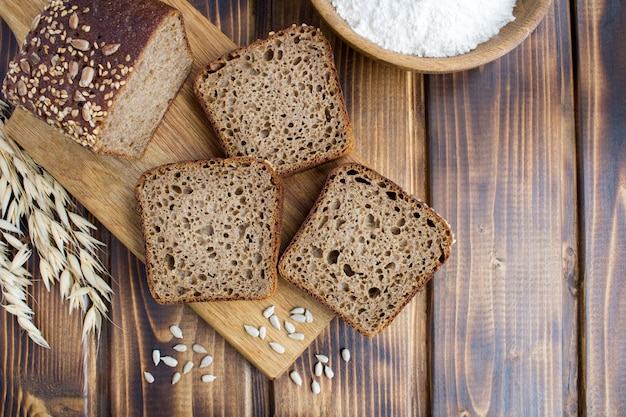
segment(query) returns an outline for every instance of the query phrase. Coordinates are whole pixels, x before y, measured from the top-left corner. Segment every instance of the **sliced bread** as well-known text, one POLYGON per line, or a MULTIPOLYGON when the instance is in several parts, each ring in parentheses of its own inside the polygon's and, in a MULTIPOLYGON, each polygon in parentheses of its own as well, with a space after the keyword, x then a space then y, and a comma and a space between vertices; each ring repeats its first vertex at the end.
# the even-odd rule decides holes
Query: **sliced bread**
POLYGON ((347 164, 334 169, 330 174, 314 206, 279 261, 279 271, 282 277, 299 287, 320 301, 365 336, 372 337, 386 328, 412 298, 428 281, 448 257, 454 240, 452 231, 446 221, 424 203, 410 196, 397 185, 374 171, 359 164, 347 164))
POLYGON ((233 51, 208 64, 197 76, 193 89, 228 156, 250 155, 269 161, 279 174, 285 176, 314 166, 341 156, 353 147, 353 134, 337 74, 330 44, 319 30, 308 26, 293 26, 242 48, 233 51))
POLYGON ((155 130, 191 69, 192 59, 181 12, 158 0, 61 0, 49 1, 45 9, 33 22, 31 29, 10 66, 3 84, 3 92, 10 102, 27 110, 63 132, 71 139, 99 154, 115 155, 133 159, 141 157, 155 130))
POLYGON ((145 172, 138 181, 135 192, 144 240, 146 271, 150 291, 158 303, 165 304, 226 300, 245 300, 266 298, 274 293, 276 285, 283 191, 282 180, 268 164, 253 158, 243 157, 176 163, 158 167, 145 172))

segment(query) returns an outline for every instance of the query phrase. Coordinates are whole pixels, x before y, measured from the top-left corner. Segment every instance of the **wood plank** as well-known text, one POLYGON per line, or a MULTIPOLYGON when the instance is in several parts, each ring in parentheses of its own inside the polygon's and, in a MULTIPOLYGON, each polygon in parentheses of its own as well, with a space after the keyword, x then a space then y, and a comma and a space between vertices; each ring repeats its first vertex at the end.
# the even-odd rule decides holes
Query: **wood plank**
POLYGON ((537 30, 524 43, 502 59, 478 69, 456 74, 429 77, 429 100, 428 115, 432 201, 456 231, 457 246, 439 278, 434 281, 432 363, 433 415, 577 415, 577 263, 575 155, 574 115, 568 2, 556 0, 537 30))
MULTIPOLYGON (((429 394, 428 365, 427 303, 428 297, 426 291, 419 294, 400 315, 389 328, 372 340, 365 339, 338 319, 333 320, 329 328, 323 332, 295 363, 293 367, 304 377, 306 387, 296 387, 286 375, 274 382, 274 393, 277 416, 341 415, 346 416, 381 415, 428 415, 429 394), (323 353, 330 356, 335 375, 333 379, 318 378, 322 391, 319 396, 312 396, 308 385, 311 381, 316 353, 323 353), (345 347, 351 349, 353 359, 347 364, 340 360, 340 350, 345 347)), ((425 141, 423 80, 421 75, 409 73, 377 63, 350 48, 333 34, 311 7, 308 1, 257 1, 255 8, 259 12, 255 26, 258 34, 300 23, 318 26, 330 40, 335 53, 335 59, 356 138, 356 151, 374 168, 418 196, 426 198, 426 145, 425 141)))
POLYGON ((576 14, 578 71, 578 107, 580 114, 580 139, 582 188, 583 193, 582 208, 584 300, 583 360, 584 378, 584 413, 589 416, 618 416, 626 414, 626 327, 623 322, 626 315, 626 289, 623 284, 626 271, 626 143, 624 136, 626 129, 626 102, 623 97, 626 86, 626 51, 620 41, 626 19, 626 9, 621 1, 592 0, 577 2, 576 14))
MULTIPOLYGON (((234 48, 234 44, 185 0, 170 0, 183 13, 190 43, 194 56, 194 64, 190 75, 159 126, 144 156, 136 161, 95 155, 20 108, 16 110, 7 125, 7 131, 15 139, 73 195, 141 260, 143 255, 143 244, 134 199, 134 188, 137 178, 148 168, 174 161, 224 156, 222 151, 192 91, 192 84, 198 71, 211 59, 234 48)), ((328 324, 333 315, 310 298, 281 280, 275 296, 263 301, 247 302, 197 303, 190 306, 249 360, 271 378, 278 376, 328 324), (316 319, 305 332, 305 341, 298 344, 285 337, 285 343, 289 348, 284 355, 276 355, 266 343, 253 343, 243 329, 243 324, 256 315, 268 304, 277 304, 286 312, 298 304, 314 311, 316 319)), ((313 169, 291 177, 286 180, 282 243, 284 248, 308 213, 332 163, 320 169, 313 169)), ((356 153, 351 153, 339 162, 362 161, 356 153)), ((3 13, 22 13, 24 8, 0 9, 3 13)), ((13 20, 20 22, 32 20, 27 12, 13 20)), ((4 5, 15 4, 8 0, 1 0, 4 5)))

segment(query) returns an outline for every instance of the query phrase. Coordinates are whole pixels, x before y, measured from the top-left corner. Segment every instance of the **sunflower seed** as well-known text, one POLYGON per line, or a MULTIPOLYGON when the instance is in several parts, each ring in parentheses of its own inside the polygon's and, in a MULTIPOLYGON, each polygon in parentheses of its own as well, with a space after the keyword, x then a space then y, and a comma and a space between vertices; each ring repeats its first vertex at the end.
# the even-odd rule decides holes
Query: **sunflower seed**
POLYGON ((328 366, 324 366, 324 374, 327 378, 332 379, 334 376, 334 371, 328 366))
POLYGON ((297 308, 293 308, 290 312, 291 315, 298 314, 304 314, 305 312, 305 308, 301 307, 295 307, 297 308))
POLYGON ((183 344, 177 344, 173 346, 173 349, 178 352, 186 352, 187 350, 187 346, 183 344))
POLYGON ((321 388, 319 382, 315 380, 313 380, 311 384, 311 389, 313 393, 314 394, 316 395, 320 393, 321 392, 321 388))
POLYGON ((104 56, 109 56, 115 53, 119 49, 120 45, 121 44, 108 44, 103 47, 102 48, 101 50, 104 56))
POLYGON ((320 362, 323 364, 325 364, 329 362, 329 360, 328 356, 321 354, 316 354, 315 356, 318 360, 320 362))
POLYGON ((244 328, 247 334, 251 336, 252 337, 258 337, 259 335, 259 330, 255 327, 250 325, 244 324, 244 328))
POLYGON ((306 318, 304 314, 293 314, 289 317, 294 321, 300 323, 304 323, 306 322, 306 318))
POLYGON ((70 43, 74 48, 79 50, 82 51, 88 51, 90 48, 90 44, 88 41, 81 39, 73 39, 70 43))
POLYGON ((156 349, 152 351, 152 359, 155 366, 156 366, 160 363, 161 359, 160 351, 157 349, 156 349))
POLYGON ((295 332, 294 333, 290 333, 289 332, 288 337, 294 340, 304 340, 305 336, 303 333, 295 332))
POLYGON ((195 364, 191 361, 187 361, 184 366, 183 369, 183 374, 186 374, 190 372, 194 365, 195 364))
POLYGON ((155 379, 153 375, 149 372, 145 371, 144 374, 144 378, 146 381, 147 382, 151 384, 153 383, 155 379))
POLYGON ((26 85, 24 81, 20 79, 17 83, 17 87, 18 93, 20 96, 24 96, 28 94, 28 90, 26 85))
POLYGON ((345 348, 341 350, 341 356, 344 361, 347 362, 351 359, 351 353, 349 349, 345 348))
POLYGON ((320 377, 323 373, 323 365, 321 362, 317 362, 314 367, 314 375, 318 377, 320 377))
POLYGON ((170 326, 170 331, 172 335, 176 338, 181 339, 183 338, 183 334, 182 331, 178 325, 174 325, 170 326))
POLYGON ((206 354, 207 352, 207 350, 201 345, 196 343, 192 345, 192 349, 194 353, 202 354, 206 354))
POLYGON ((260 328, 259 326, 259 338, 262 340, 264 340, 266 336, 267 332, 267 330, 265 326, 261 326, 260 328))
POLYGON ((293 370, 294 371, 291 371, 289 375, 291 380, 297 385, 300 386, 302 386, 303 381, 301 376, 300 375, 297 371, 293 370))
POLYGON ((206 355, 201 361, 199 366, 200 368, 204 368, 210 366, 213 362, 213 357, 210 355, 206 355))
POLYGON ((77 61, 72 61, 69 63, 68 74, 72 80, 73 79, 77 76, 79 69, 79 65, 77 61))
POLYGON ((270 342, 269 344, 274 351, 280 354, 282 354, 285 352, 285 348, 280 344, 276 342, 270 342))
POLYGON ((275 315, 271 315, 269 318, 269 320, 272 326, 278 330, 282 330, 281 329, 280 319, 275 315))
POLYGON ((294 333, 296 330, 294 325, 290 322, 286 320, 285 319, 284 324, 285 330, 289 333, 294 333))
POLYGON ((75 30, 78 28, 79 20, 78 16, 75 11, 70 17, 69 21, 69 25, 70 29, 75 30))
POLYGON ((212 382, 216 380, 216 376, 211 374, 206 374, 208 375, 204 375, 200 378, 203 380, 201 381, 206 383, 208 382, 212 382))
POLYGON ((313 321, 313 316, 310 310, 306 309, 304 314, 306 322, 308 323, 312 323, 313 321))
POLYGON ((275 309, 275 305, 271 305, 266 308, 265 308, 263 312, 263 316, 266 318, 270 318, 274 313, 275 309))
POLYGON ((173 375, 171 382, 172 386, 173 385, 180 381, 181 378, 181 374, 179 372, 175 372, 173 375))
POLYGON ((161 359, 162 362, 166 365, 170 367, 176 367, 178 364, 178 360, 170 356, 162 356, 161 359))

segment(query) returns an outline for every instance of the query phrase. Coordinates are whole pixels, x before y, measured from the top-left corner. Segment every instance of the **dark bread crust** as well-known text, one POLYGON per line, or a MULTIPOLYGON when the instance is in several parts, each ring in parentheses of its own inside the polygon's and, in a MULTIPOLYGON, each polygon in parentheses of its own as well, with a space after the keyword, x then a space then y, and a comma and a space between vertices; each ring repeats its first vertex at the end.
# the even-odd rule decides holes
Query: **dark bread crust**
MULTIPOLYGON (((146 273, 149 289, 154 299, 160 304, 176 304, 196 302, 240 300, 255 300, 267 298, 274 294, 277 286, 277 266, 279 254, 284 194, 283 180, 267 162, 251 157, 237 157, 233 158, 214 158, 206 160, 176 162, 153 168, 143 173, 136 183, 135 192, 136 208, 140 221, 144 245, 146 273), (161 297, 155 287, 156 279, 156 264, 159 260, 153 259, 148 243, 144 210, 143 210, 141 190, 149 179, 168 170, 178 171, 182 168, 191 167, 191 168, 205 166, 209 164, 218 164, 224 166, 230 164, 261 164, 271 176, 271 180, 275 188, 275 200, 272 208, 273 217, 267 221, 272 233, 272 239, 269 243, 271 250, 271 257, 266 263, 272 267, 266 272, 266 278, 269 284, 268 290, 264 292, 254 292, 246 296, 217 296, 210 294, 205 294, 198 296, 191 296, 174 300, 161 297)), ((268 207, 260 207, 257 209, 269 212, 268 207)))
MULTIPOLYGON (((102 148, 101 138, 102 128, 110 110, 114 107, 135 67, 144 57, 145 47, 153 40, 156 30, 169 19, 177 19, 182 23, 182 14, 174 8, 157 0, 134 1, 130 0, 74 0, 68 1, 52 0, 35 20, 23 44, 11 64, 2 88, 7 100, 30 111, 36 116, 59 129, 73 140, 99 154, 135 158, 139 156, 122 152, 112 152, 102 148), (87 85, 80 85, 83 72, 87 67, 94 69, 93 81, 87 85), (84 104, 89 104, 89 117, 85 116, 84 104), (82 50, 79 42, 88 45, 88 49, 82 50), (71 64, 77 65, 77 69, 72 69, 71 64)), ((188 39, 184 38, 189 51, 188 39)))
MULTIPOLYGON (((399 186, 392 181, 373 171, 357 163, 349 163, 338 167, 330 172, 317 200, 299 229, 282 255, 278 266, 279 274, 285 279, 301 289, 342 318, 352 327, 368 338, 372 338, 390 325, 397 316, 412 299, 428 282, 439 268, 449 257, 454 240, 454 236, 447 222, 425 203, 408 194, 399 186), (439 245, 441 252, 434 265, 427 273, 419 277, 417 284, 412 287, 410 292, 403 295, 393 310, 386 312, 387 314, 381 324, 372 330, 359 321, 354 319, 335 303, 328 300, 321 284, 317 284, 323 277, 312 278, 305 284, 297 272, 291 269, 290 261, 294 258, 299 256, 302 263, 306 262, 306 255, 303 254, 300 242, 307 238, 310 243, 312 237, 307 235, 309 226, 313 225, 317 218, 321 214, 322 206, 329 202, 326 198, 335 179, 351 171, 352 170, 366 174, 385 186, 389 190, 395 193, 395 198, 402 200, 412 205, 432 222, 432 228, 441 231, 443 238, 439 245)), ((318 242, 321 248, 327 248, 330 242, 318 242)))
MULTIPOLYGON (((271 34, 268 38, 258 40, 248 45, 229 52, 207 64, 204 69, 199 72, 194 83, 194 91, 222 147, 228 156, 236 156, 249 155, 269 160, 280 175, 288 176, 322 164, 331 160, 338 158, 352 150, 354 146, 353 132, 335 65, 332 48, 328 40, 319 30, 307 25, 294 26, 271 34), (229 136, 224 128, 226 122, 220 118, 218 114, 223 108, 216 109, 209 102, 207 85, 215 82, 212 75, 234 65, 239 60, 256 52, 274 48, 275 44, 291 36, 305 35, 315 39, 323 53, 323 59, 328 65, 331 72, 323 91, 333 91, 337 93, 333 96, 335 106, 332 111, 337 113, 336 119, 341 123, 341 133, 345 138, 345 143, 342 147, 329 146, 326 151, 317 152, 314 156, 284 165, 277 163, 282 161, 272 160, 273 155, 263 155, 255 153, 250 153, 229 136)), ((268 107, 276 103, 259 101, 261 113, 268 111, 268 107)), ((262 63, 252 63, 253 69, 262 69, 262 63)), ((245 137, 242 132, 241 139, 250 140, 250 135, 245 137)), ((249 116, 261 118, 259 114, 249 116)), ((246 80, 236 79, 245 84, 246 80)), ((306 50, 301 53, 306 55, 306 50)))

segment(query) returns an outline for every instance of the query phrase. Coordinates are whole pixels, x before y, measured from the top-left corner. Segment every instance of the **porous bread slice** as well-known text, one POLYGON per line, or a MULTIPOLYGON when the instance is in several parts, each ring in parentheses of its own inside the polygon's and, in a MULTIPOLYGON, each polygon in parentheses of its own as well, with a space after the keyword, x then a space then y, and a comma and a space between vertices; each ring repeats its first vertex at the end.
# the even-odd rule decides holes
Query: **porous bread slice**
POLYGON ((231 52, 210 63, 197 76, 193 89, 228 156, 250 155, 269 161, 278 172, 284 176, 306 169, 341 156, 353 147, 353 133, 338 78, 330 45, 321 32, 311 26, 294 26, 231 52))
POLYGON ((144 241, 147 278, 150 290, 157 302, 164 304, 205 301, 261 299, 272 295, 276 287, 283 191, 282 178, 266 163, 250 157, 183 162, 156 167, 144 173, 138 181, 135 192, 144 241))
POLYGON ((372 337, 386 328, 412 298, 428 281, 448 257, 454 240, 452 231, 446 221, 424 203, 409 195, 396 184, 367 167, 357 164, 345 164, 332 171, 313 208, 279 261, 279 273, 286 279, 316 298, 365 336, 372 337))
POLYGON ((72 0, 56 1, 49 2, 44 10, 35 20, 20 49, 11 64, 3 85, 3 91, 9 101, 30 111, 36 116, 64 132, 71 139, 99 154, 115 155, 135 159, 141 157, 154 132, 176 94, 190 71, 192 59, 181 13, 172 7, 157 0, 72 0))

